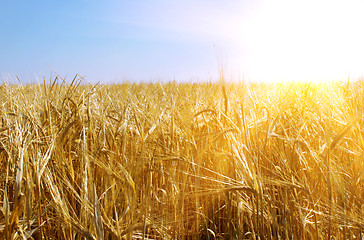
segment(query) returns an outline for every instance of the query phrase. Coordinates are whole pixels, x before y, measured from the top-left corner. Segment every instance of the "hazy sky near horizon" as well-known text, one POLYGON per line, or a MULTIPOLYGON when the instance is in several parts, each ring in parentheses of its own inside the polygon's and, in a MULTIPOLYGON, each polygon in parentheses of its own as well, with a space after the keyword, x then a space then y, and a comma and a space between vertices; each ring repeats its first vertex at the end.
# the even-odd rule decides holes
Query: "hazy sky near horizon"
POLYGON ((49 80, 52 70, 71 80, 77 72, 89 82, 115 83, 123 81, 167 81, 171 80, 184 81, 202 81, 218 79, 220 65, 222 65, 227 78, 255 80, 346 80, 349 75, 353 79, 363 77, 364 65, 364 1, 358 0, 337 1, 333 0, 308 0, 304 1, 284 0, 231 0, 227 1, 211 0, 147 0, 133 1, 113 0, 97 1, 93 0, 55 1, 36 0, 32 1, 1 1, 0 30, 0 72, 2 79, 13 79, 17 74, 22 82, 35 82, 45 77, 49 80))

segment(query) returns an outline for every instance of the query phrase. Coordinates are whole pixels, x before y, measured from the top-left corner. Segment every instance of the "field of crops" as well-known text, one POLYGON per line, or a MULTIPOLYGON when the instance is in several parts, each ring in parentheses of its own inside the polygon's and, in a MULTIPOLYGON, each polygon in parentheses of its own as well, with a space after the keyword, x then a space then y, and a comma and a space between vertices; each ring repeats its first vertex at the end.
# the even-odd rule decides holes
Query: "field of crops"
POLYGON ((71 84, 65 84, 57 78, 49 84, 27 85, 0 85, 0 239, 282 239, 364 239, 364 82, 320 83, 279 83, 271 84, 243 83, 217 83, 181 84, 175 83, 151 84, 85 85, 77 76, 71 84))

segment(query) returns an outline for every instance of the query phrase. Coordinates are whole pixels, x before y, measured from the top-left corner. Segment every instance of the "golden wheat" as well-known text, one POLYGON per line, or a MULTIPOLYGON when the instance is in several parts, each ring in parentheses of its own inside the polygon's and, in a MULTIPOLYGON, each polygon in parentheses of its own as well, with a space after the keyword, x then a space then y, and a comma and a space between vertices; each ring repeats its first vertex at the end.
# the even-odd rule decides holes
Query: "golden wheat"
POLYGON ((13 85, 3 84, 0 88, 0 145, 1 209, 0 224, 1 238, 10 239, 283 239, 362 239, 364 228, 363 210, 364 194, 364 127, 364 83, 360 81, 348 83, 287 83, 265 84, 249 83, 151 84, 87 85, 77 75, 70 85, 57 78, 49 84, 35 85, 13 85))

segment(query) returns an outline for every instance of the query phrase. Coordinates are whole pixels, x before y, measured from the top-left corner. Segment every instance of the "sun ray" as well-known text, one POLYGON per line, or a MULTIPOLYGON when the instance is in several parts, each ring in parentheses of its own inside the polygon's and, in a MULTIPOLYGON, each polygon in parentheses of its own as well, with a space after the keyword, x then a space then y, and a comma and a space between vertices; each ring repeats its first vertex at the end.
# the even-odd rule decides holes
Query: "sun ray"
POLYGON ((253 79, 260 80, 306 80, 310 81, 325 80, 342 80, 347 79, 349 75, 354 78, 362 77, 364 62, 364 35, 360 29, 363 21, 363 16, 360 12, 364 5, 359 1, 349 1, 344 4, 334 1, 305 1, 301 3, 284 0, 278 1, 263 1, 247 21, 242 26, 239 38, 241 43, 242 55, 239 60, 241 64, 241 71, 253 79))

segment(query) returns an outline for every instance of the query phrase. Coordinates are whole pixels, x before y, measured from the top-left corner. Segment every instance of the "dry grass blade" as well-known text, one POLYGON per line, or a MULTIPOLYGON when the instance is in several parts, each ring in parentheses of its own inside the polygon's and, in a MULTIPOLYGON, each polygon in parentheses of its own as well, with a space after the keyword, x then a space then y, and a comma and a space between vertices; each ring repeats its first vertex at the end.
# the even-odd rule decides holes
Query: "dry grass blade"
POLYGON ((159 115, 158 119, 152 126, 148 131, 146 135, 144 137, 143 142, 145 142, 147 140, 148 136, 152 134, 155 129, 158 125, 165 112, 165 111, 164 109, 160 115, 159 115))
POLYGON ((329 149, 333 149, 336 145, 344 136, 350 130, 354 123, 355 124, 360 118, 360 117, 358 114, 353 120, 346 124, 334 138, 331 143, 329 149))
POLYGON ((104 229, 101 214, 98 201, 96 189, 95 182, 93 185, 93 197, 94 213, 94 217, 96 232, 97 236, 99 240, 103 240, 104 238, 104 229))
POLYGON ((53 152, 53 150, 55 142, 54 139, 48 148, 45 154, 38 162, 37 166, 37 170, 38 176, 37 174, 38 180, 39 183, 40 181, 44 171, 45 170, 53 152))
POLYGON ((21 147, 19 150, 19 156, 17 168, 15 181, 14 202, 14 208, 10 225, 11 229, 16 228, 14 227, 18 226, 19 217, 23 201, 23 195, 21 191, 23 175, 24 163, 24 149, 21 147))
POLYGON ((9 202, 8 197, 8 195, 7 190, 8 192, 7 186, 4 191, 4 196, 2 210, 5 220, 3 232, 5 236, 5 239, 9 239, 11 234, 11 229, 9 229, 10 224, 9 219, 10 221, 10 215, 11 215, 9 202))

